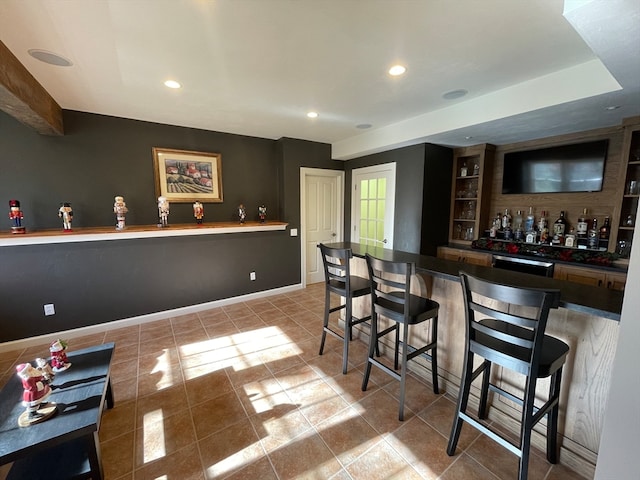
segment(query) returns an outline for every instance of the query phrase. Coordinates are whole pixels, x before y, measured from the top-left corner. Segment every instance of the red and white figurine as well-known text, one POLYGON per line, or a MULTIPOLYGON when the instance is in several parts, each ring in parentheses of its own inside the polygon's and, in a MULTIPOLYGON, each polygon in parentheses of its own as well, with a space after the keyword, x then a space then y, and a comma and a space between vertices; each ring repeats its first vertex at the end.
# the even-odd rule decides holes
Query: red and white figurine
POLYGON ((48 397, 51 393, 51 388, 45 380, 41 372, 35 368, 29 363, 20 364, 16 367, 17 373, 21 380, 24 388, 23 395, 23 403, 27 408, 26 412, 29 420, 37 419, 40 416, 38 412, 40 406, 48 397))
POLYGON ((51 359, 51 365, 54 372, 60 372, 65 370, 69 368, 71 364, 68 360, 65 352, 67 345, 63 340, 58 339, 52 343, 50 347, 51 359))

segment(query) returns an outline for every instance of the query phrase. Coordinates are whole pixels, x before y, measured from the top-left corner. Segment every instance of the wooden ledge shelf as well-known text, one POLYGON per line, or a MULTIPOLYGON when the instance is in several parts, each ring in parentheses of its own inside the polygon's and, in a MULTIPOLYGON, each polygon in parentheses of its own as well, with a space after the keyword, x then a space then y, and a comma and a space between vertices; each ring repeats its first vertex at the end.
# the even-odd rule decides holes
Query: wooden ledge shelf
POLYGON ((123 231, 115 230, 115 227, 98 227, 74 228, 72 232, 64 232, 60 230, 45 230, 29 232, 22 234, 0 233, 0 247, 7 246, 84 242, 164 237, 187 236, 274 231, 284 231, 289 223, 272 221, 263 223, 255 222, 247 222, 243 224, 232 222, 219 222, 199 225, 189 224, 171 225, 167 227, 159 227, 155 225, 135 226, 127 226, 123 231))

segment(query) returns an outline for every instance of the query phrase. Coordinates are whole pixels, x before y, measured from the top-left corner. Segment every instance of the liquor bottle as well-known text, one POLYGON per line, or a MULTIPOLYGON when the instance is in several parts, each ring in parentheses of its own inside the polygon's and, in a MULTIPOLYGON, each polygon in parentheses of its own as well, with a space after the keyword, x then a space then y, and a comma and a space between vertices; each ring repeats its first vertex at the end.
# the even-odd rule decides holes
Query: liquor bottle
POLYGON ((579 218, 576 227, 576 233, 578 237, 586 237, 587 235, 588 230, 587 209, 585 208, 583 209, 583 213, 579 218))
POLYGON ((598 244, 599 248, 607 249, 608 247, 609 240, 611 229, 610 221, 610 217, 606 216, 603 224, 600 228, 599 233, 599 240, 598 244))
POLYGON ((468 172, 467 165, 466 161, 463 161, 460 171, 460 176, 462 177, 466 177, 468 172))
POLYGON ((511 227, 511 216, 507 207, 502 217, 502 228, 503 230, 507 228, 507 227, 511 227))
POLYGON ((535 218, 533 213, 533 209, 530 205, 529 210, 529 212, 526 217, 525 222, 524 229, 527 234, 534 231, 535 218))
POLYGON ((598 249, 599 230, 597 224, 597 218, 593 218, 591 227, 588 232, 588 248, 594 249, 598 249))
POLYGON ((541 213, 541 217, 538 223, 539 241, 542 245, 548 242, 548 226, 546 216, 546 211, 543 210, 541 213))
POLYGON ((500 212, 498 212, 492 221, 492 222, 489 233, 490 238, 496 238, 498 232, 501 228, 501 217, 500 212))
POLYGON ((514 218, 513 226, 514 240, 518 241, 522 241, 524 236, 523 227, 523 218, 521 210, 517 210, 516 214, 514 218))
POLYGON ((478 163, 474 163, 473 168, 473 175, 478 177, 480 168, 478 163))
POLYGON ((560 217, 554 222, 552 244, 556 245, 560 245, 564 244, 564 240, 565 232, 567 228, 567 222, 565 218, 565 211, 560 211, 560 217))
POLYGON ((576 245, 576 234, 574 228, 572 227, 565 237, 565 241, 564 245, 567 247, 575 247, 576 245))

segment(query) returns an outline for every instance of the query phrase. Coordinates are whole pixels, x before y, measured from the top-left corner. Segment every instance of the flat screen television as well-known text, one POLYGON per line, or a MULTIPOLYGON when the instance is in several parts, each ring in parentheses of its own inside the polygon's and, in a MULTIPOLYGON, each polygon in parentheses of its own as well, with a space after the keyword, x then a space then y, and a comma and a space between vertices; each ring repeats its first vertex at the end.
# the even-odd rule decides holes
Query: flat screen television
POLYGON ((576 192, 593 192, 602 190, 604 174, 604 169, 608 146, 608 139, 533 150, 506 153, 504 157, 504 164, 502 190, 502 194, 522 194, 576 192))

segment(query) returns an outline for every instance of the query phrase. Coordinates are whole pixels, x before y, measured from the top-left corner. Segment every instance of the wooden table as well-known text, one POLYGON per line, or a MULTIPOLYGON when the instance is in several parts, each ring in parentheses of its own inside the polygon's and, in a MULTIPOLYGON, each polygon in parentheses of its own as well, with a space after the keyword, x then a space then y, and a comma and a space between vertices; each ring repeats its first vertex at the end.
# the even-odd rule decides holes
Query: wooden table
POLYGON ((114 349, 114 342, 67 353, 68 359, 73 365, 67 370, 56 374, 53 384, 54 388, 48 400, 57 404, 57 412, 51 419, 26 427, 18 427, 18 418, 25 408, 22 404, 23 385, 16 374, 0 392, 0 464, 14 462, 7 479, 91 478, 97 480, 103 479, 98 432, 102 413, 106 402, 107 408, 113 408, 113 398, 110 380, 110 367, 114 349))

